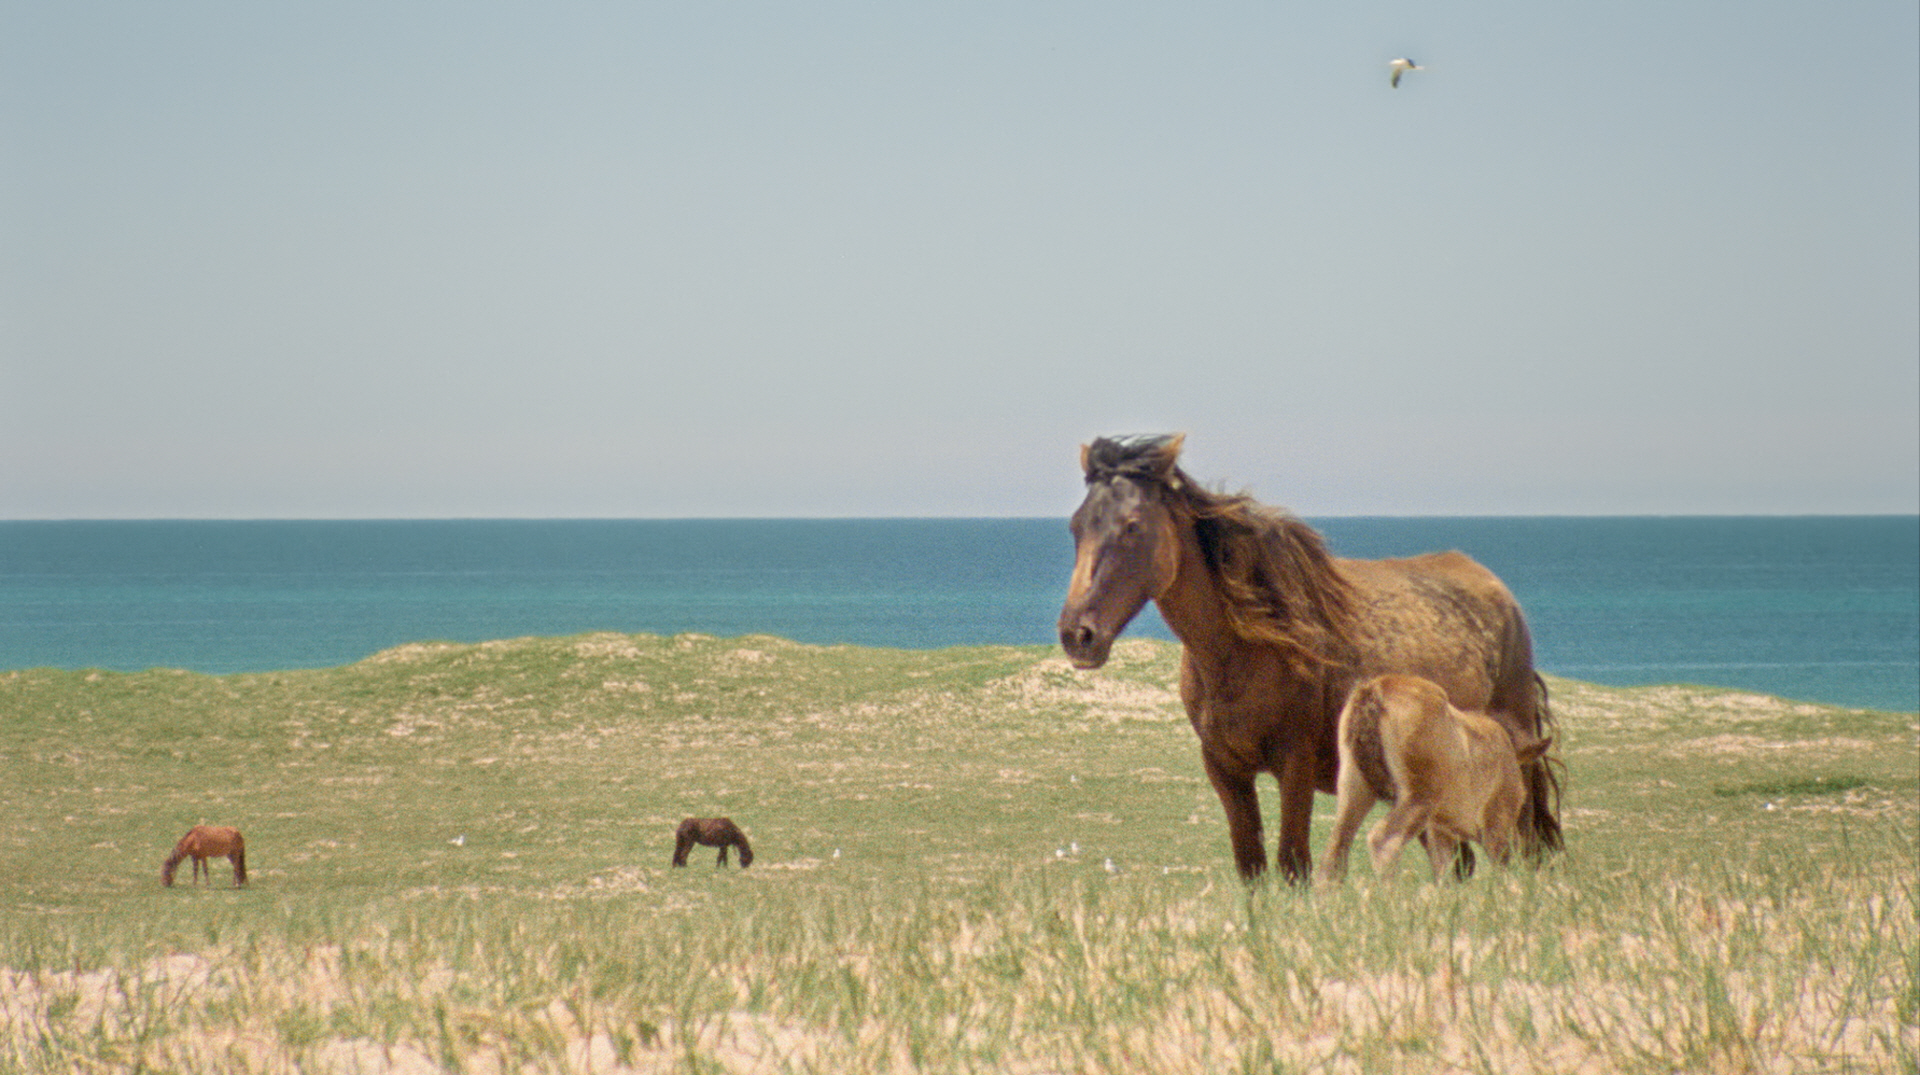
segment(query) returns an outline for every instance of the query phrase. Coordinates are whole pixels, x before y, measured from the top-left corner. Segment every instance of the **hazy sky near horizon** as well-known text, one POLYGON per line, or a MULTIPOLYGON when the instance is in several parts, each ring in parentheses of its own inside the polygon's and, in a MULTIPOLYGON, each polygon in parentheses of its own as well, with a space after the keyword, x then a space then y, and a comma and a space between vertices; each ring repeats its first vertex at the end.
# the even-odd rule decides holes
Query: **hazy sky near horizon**
POLYGON ((1184 430, 1194 476, 1312 514, 1851 513, 1920 511, 1920 24, 1912 1, 1652 3, 941 3, 167 4, 78 2, 0 7, 0 518, 1065 515, 1080 498, 1075 445, 1097 434, 1184 430), (1427 66, 1389 89, 1387 60, 1404 54, 1427 66))

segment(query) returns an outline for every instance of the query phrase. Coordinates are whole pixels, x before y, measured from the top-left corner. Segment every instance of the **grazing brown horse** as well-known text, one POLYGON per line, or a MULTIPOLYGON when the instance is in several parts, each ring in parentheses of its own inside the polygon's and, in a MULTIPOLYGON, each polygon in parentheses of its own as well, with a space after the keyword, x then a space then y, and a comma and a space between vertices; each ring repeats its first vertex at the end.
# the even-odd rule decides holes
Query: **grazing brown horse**
POLYGON ((236 828, 197 825, 190 829, 181 839, 163 866, 162 879, 165 886, 172 886, 177 867, 183 859, 193 858, 192 878, 197 883, 204 878, 210 884, 209 858, 227 857, 233 865, 235 887, 243 887, 247 882, 244 838, 236 828))
POLYGON ((1380 799, 1394 804, 1368 837, 1376 875, 1390 876, 1407 841, 1418 837, 1426 847, 1437 881, 1454 865, 1456 848, 1467 839, 1480 843, 1497 863, 1507 863, 1527 793, 1520 767, 1542 757, 1552 742, 1510 728, 1482 714, 1455 708, 1436 684, 1415 676, 1389 675, 1369 679, 1356 686, 1338 720, 1339 751, 1338 805, 1332 838, 1315 874, 1316 881, 1338 881, 1345 876, 1352 840, 1367 814, 1380 799))
MULTIPOLYGON (((1255 778, 1270 772, 1281 786, 1279 866, 1289 881, 1305 880, 1310 869, 1309 830, 1314 792, 1337 790, 1336 716, 1357 681, 1390 672, 1420 675, 1440 685, 1455 706, 1484 712, 1513 729, 1541 738, 1550 719, 1545 685, 1533 668, 1530 637, 1516 601, 1496 576, 1460 552, 1444 552, 1405 559, 1356 560, 1331 557, 1318 533, 1292 516, 1239 495, 1205 491, 1177 466, 1183 436, 1097 440, 1080 451, 1088 493, 1071 520, 1077 558, 1058 627, 1063 648, 1077 668, 1101 667, 1117 635, 1150 599, 1183 645, 1180 688, 1185 707, 1200 741, 1205 771, 1224 808, 1237 869, 1250 881, 1267 869, 1255 778)), ((1543 759, 1526 767, 1527 803, 1520 822, 1522 844, 1534 856, 1561 847, 1558 776, 1543 759)))
POLYGON ((742 869, 749 867, 753 859, 753 853, 747 839, 739 828, 729 818, 687 818, 680 823, 676 831, 676 844, 672 862, 673 867, 685 867, 689 850, 695 844, 719 848, 716 866, 727 864, 729 848, 737 847, 739 851, 739 864, 742 869))

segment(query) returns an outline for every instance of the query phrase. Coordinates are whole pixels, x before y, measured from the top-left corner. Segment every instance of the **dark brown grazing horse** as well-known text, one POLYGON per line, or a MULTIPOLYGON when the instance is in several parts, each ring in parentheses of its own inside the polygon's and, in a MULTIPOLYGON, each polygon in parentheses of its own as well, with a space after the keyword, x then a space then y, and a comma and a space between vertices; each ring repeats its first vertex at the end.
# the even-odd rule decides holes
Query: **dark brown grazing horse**
MULTIPOLYGON (((1058 627, 1063 647, 1076 668, 1096 669, 1106 661, 1115 638, 1150 599, 1183 645, 1180 693, 1201 745, 1205 771, 1224 807, 1237 869, 1250 881, 1267 869, 1255 777, 1265 771, 1281 785, 1279 866, 1289 881, 1305 881, 1311 868, 1309 832, 1314 791, 1335 793, 1338 770, 1337 719, 1350 690, 1360 680, 1391 672, 1431 679, 1461 709, 1480 711, 1530 737, 1544 738, 1551 721, 1545 685, 1533 667, 1530 637, 1517 602, 1496 576, 1460 552, 1435 553, 1406 559, 1358 560, 1332 558, 1319 535, 1300 520, 1241 495, 1204 491, 1176 465, 1184 436, 1095 440, 1080 451, 1088 493, 1070 521, 1076 545, 1075 567, 1058 627)), ((1521 846, 1533 857, 1561 847, 1558 770, 1544 757, 1526 766, 1527 801, 1519 823, 1521 846)))
POLYGON ((753 853, 747 839, 739 828, 729 818, 687 818, 680 823, 676 831, 676 844, 671 866, 682 867, 686 865, 688 853, 694 844, 719 848, 716 866, 727 864, 729 847, 737 847, 739 852, 739 864, 742 869, 749 867, 753 859, 753 853))
POLYGON ((210 884, 209 858, 227 857, 233 865, 235 887, 243 887, 247 882, 244 839, 238 829, 230 827, 194 826, 183 836, 163 866, 162 877, 163 885, 171 887, 177 867, 183 859, 193 858, 192 878, 197 884, 204 878, 210 884))

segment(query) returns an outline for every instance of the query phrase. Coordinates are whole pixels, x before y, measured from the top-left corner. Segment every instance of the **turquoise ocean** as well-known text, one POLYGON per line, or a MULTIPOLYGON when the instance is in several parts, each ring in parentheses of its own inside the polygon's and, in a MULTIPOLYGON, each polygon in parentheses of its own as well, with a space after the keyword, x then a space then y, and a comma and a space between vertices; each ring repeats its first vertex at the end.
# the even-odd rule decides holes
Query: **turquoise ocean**
MULTIPOLYGON (((809 643, 925 648, 978 644, 1051 644, 1073 554, 1062 519, 874 520, 125 521, 0 522, 0 668, 179 668, 215 674, 343 665, 404 642, 467 641, 597 631, 777 635, 809 643)), ((1378 557, 1457 547, 1494 569, 1522 601, 1533 630, 1539 667, 1556 675, 1620 686, 1680 682, 1748 689, 1803 700, 1903 711, 1920 710, 1920 517, 1732 517, 1332 518, 1313 520, 1339 556, 1378 557)), ((1128 631, 1131 636, 1171 637, 1149 608, 1128 631)))

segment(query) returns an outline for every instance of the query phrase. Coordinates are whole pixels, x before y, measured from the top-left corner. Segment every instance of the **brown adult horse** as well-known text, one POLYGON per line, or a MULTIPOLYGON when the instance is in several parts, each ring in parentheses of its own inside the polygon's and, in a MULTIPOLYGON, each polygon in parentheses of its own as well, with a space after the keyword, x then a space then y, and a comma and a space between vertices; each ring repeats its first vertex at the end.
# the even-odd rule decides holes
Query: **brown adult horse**
MULTIPOLYGON (((1237 868, 1250 881, 1267 869, 1255 777, 1266 771, 1279 781, 1281 796, 1278 865, 1290 881, 1305 880, 1311 867, 1309 829, 1314 792, 1335 793, 1338 769, 1337 719, 1351 688, 1361 680, 1389 672, 1422 676, 1441 686, 1454 706, 1483 712, 1529 736, 1544 738, 1550 719, 1545 685, 1533 668, 1530 638, 1517 602, 1497 577, 1460 552, 1446 552, 1388 561, 1332 558, 1318 533, 1294 517, 1240 495, 1202 490, 1177 464, 1184 436, 1096 440, 1080 450, 1088 492, 1071 520, 1077 559, 1058 627, 1063 647, 1077 668, 1094 669, 1105 663, 1114 639, 1150 599, 1183 645, 1180 693, 1201 745, 1204 769, 1224 807, 1237 868)), ((1561 847, 1558 776, 1543 758, 1526 766, 1527 804, 1520 821, 1521 844, 1533 856, 1561 847)))
POLYGON ((743 832, 729 819, 724 818, 685 818, 676 829, 676 845, 671 864, 675 867, 685 867, 689 852, 695 844, 719 848, 716 865, 727 865, 729 848, 737 847, 739 852, 739 864, 742 869, 749 867, 753 859, 753 852, 743 832))
POLYGON ((233 865, 235 887, 243 887, 247 882, 244 839, 237 829, 229 827, 195 826, 188 831, 177 844, 173 852, 163 865, 162 878, 164 886, 172 886, 178 863, 189 857, 193 859, 192 879, 197 883, 204 877, 210 884, 209 858, 227 857, 233 865))

